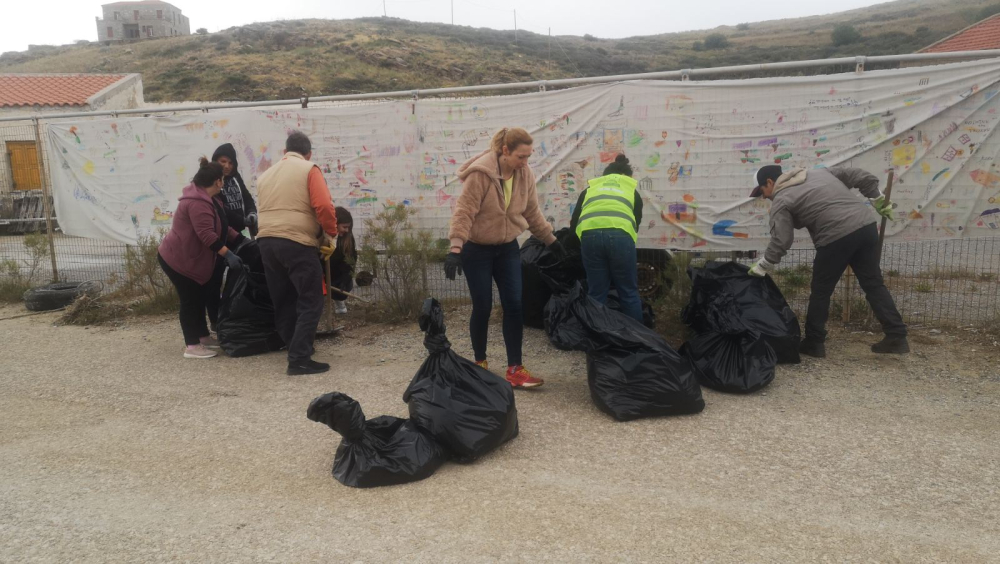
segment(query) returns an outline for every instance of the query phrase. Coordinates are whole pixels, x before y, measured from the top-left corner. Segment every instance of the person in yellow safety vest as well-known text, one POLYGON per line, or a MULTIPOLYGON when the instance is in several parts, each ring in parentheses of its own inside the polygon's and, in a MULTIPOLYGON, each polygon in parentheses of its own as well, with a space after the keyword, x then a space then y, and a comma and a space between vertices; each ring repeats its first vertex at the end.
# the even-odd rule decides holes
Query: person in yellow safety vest
POLYGON ((625 154, 619 154, 613 163, 606 168, 602 177, 590 180, 588 188, 581 192, 573 212, 571 228, 581 240, 581 256, 587 277, 589 295, 602 304, 606 304, 608 293, 612 286, 616 289, 623 313, 642 323, 642 307, 638 291, 636 246, 637 230, 642 218, 642 199, 636 187, 637 183, 632 177, 633 171, 625 154))

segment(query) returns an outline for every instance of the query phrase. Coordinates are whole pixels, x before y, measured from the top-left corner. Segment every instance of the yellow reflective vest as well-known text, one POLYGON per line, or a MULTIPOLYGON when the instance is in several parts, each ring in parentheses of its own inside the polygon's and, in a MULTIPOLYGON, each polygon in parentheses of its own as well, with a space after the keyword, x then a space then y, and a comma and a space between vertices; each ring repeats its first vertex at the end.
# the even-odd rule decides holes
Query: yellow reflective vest
POLYGON ((587 230, 614 228, 620 229, 631 235, 634 242, 637 238, 637 225, 633 207, 637 183, 633 178, 616 173, 589 180, 589 185, 581 206, 579 221, 575 230, 579 238, 587 230))

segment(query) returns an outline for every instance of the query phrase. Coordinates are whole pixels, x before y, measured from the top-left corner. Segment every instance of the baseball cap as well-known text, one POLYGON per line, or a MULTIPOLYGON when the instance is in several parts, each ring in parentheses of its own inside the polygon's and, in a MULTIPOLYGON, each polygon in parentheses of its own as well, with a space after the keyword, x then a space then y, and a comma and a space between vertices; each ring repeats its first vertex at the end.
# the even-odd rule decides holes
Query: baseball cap
POLYGON ((754 175, 754 182, 756 187, 753 189, 750 195, 751 198, 756 198, 762 195, 763 186, 765 186, 768 179, 776 181, 782 175, 782 169, 780 165, 767 165, 760 168, 754 175))

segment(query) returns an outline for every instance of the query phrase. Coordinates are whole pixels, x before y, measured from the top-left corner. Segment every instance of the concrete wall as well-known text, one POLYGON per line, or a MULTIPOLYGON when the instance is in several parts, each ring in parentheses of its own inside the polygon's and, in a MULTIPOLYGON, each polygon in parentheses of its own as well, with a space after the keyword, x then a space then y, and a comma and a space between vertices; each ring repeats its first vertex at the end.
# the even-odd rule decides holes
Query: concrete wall
POLYGON ((152 2, 137 4, 125 2, 121 3, 103 5, 103 18, 96 18, 96 23, 99 42, 118 41, 133 39, 144 39, 152 37, 165 37, 190 35, 190 21, 174 6, 165 2, 152 2), (125 30, 132 29, 138 33, 138 37, 129 37, 125 30), (109 27, 112 33, 109 37, 109 27))

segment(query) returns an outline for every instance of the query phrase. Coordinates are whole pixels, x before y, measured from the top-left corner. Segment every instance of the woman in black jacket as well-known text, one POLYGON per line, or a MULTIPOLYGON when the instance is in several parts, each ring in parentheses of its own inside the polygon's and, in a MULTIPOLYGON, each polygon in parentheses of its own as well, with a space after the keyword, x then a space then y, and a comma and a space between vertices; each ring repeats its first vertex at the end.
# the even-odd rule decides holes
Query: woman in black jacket
MULTIPOLYGON (((338 231, 336 248, 330 259, 332 286, 341 290, 348 292, 352 291, 354 286, 353 277, 358 254, 356 245, 352 230, 353 226, 353 218, 349 211, 342 207, 335 207, 338 231)), ((347 296, 338 292, 334 292, 333 297, 335 304, 335 312, 339 314, 347 314, 346 300, 347 296)))
POLYGON ((251 235, 256 236, 257 230, 257 209, 253 199, 238 171, 238 165, 235 148, 230 142, 218 147, 213 154, 212 161, 218 163, 223 166, 225 181, 220 197, 223 202, 229 225, 239 233, 248 228, 251 235))

